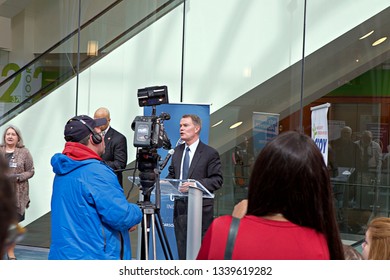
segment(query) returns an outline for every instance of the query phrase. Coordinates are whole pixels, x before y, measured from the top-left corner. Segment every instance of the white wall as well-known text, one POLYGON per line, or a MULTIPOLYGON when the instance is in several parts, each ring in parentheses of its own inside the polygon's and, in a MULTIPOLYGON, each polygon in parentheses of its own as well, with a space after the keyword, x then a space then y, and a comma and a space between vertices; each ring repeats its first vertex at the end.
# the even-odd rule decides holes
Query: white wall
POLYGON ((8 51, 11 51, 12 49, 11 36, 11 20, 7 18, 3 17, 0 16, 0 35, 1 33, 0 40, 0 49, 4 49, 8 51))

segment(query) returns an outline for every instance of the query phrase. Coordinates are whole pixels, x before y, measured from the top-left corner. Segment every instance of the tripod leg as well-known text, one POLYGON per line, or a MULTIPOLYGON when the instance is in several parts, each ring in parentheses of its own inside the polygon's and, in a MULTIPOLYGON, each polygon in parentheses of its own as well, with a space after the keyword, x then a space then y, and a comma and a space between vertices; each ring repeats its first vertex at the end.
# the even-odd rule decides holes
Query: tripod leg
POLYGON ((151 223, 152 237, 153 253, 154 260, 158 259, 157 258, 156 247, 155 228, 155 218, 153 214, 151 217, 151 223))
MULTIPOLYGON (((146 214, 144 212, 143 221, 143 231, 144 229, 143 236, 144 254, 144 259, 147 260, 148 260, 148 225, 148 219, 146 214)), ((142 255, 142 252, 141 253, 142 255)))
POLYGON ((170 261, 171 260, 173 260, 173 256, 172 253, 168 240, 167 236, 160 213, 157 209, 155 212, 155 213, 157 216, 158 224, 157 226, 158 230, 158 234, 161 242, 162 248, 164 252, 165 258, 168 259, 167 252, 168 251, 170 261))
MULTIPOLYGON (((142 227, 141 248, 141 258, 139 259, 145 260, 149 260, 149 248, 151 244, 152 248, 153 254, 153 259, 155 260, 157 259, 156 240, 155 232, 156 230, 156 226, 157 226, 154 214, 155 214, 154 209, 143 209, 144 214, 143 215, 142 227), (152 240, 152 244, 148 243, 152 240)), ((160 237, 160 232, 159 235, 160 237)))

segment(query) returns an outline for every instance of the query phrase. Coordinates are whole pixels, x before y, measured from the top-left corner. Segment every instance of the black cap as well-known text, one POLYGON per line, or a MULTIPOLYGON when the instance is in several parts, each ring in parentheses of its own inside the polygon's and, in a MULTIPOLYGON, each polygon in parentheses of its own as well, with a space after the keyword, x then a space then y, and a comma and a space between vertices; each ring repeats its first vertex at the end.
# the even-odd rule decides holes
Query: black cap
POLYGON ((94 128, 104 125, 108 122, 105 118, 94 119, 86 115, 79 115, 81 116, 76 116, 70 119, 65 126, 64 133, 64 137, 67 142, 79 142, 90 134, 94 132, 94 128))

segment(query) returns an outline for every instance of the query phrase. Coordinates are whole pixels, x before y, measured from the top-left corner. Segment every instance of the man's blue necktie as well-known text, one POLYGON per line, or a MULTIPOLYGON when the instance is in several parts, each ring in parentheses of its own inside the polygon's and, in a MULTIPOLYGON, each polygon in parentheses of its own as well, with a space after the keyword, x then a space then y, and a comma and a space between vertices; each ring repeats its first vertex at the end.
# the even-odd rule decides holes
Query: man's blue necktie
POLYGON ((188 147, 187 146, 183 162, 183 164, 182 179, 184 180, 188 179, 188 174, 189 170, 190 160, 189 154, 190 148, 188 147))

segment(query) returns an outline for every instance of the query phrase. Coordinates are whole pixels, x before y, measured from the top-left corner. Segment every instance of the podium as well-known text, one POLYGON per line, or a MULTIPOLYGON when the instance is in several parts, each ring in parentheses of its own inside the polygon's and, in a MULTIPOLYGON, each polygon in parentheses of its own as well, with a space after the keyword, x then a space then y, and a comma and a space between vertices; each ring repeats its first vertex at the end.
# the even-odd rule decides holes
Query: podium
MULTIPOLYGON (((171 209, 170 213, 165 212, 165 215, 161 215, 162 220, 168 220, 173 221, 173 206, 166 207, 167 202, 173 202, 175 198, 188 197, 187 237, 187 242, 186 259, 191 260, 195 259, 201 246, 202 232, 201 233, 202 225, 202 198, 214 198, 214 194, 210 193, 200 182, 192 179, 185 180, 173 179, 161 179, 159 183, 160 187, 159 193, 156 193, 156 184, 154 185, 152 193, 153 201, 158 209, 171 209), (188 193, 183 193, 179 191, 179 186, 184 182, 190 182, 192 183, 188 193)), ((170 245, 174 245, 176 249, 176 241, 173 230, 173 222, 171 223, 164 223, 164 227, 167 232, 172 231, 169 235, 170 239, 170 245)), ((140 256, 141 242, 141 229, 139 229, 137 252, 137 257, 140 256)), ((141 189, 141 185, 138 177, 130 177, 127 178, 141 189)), ((158 259, 156 249, 153 253, 154 259, 158 259)), ((142 193, 140 191, 140 201, 143 201, 142 193)))

